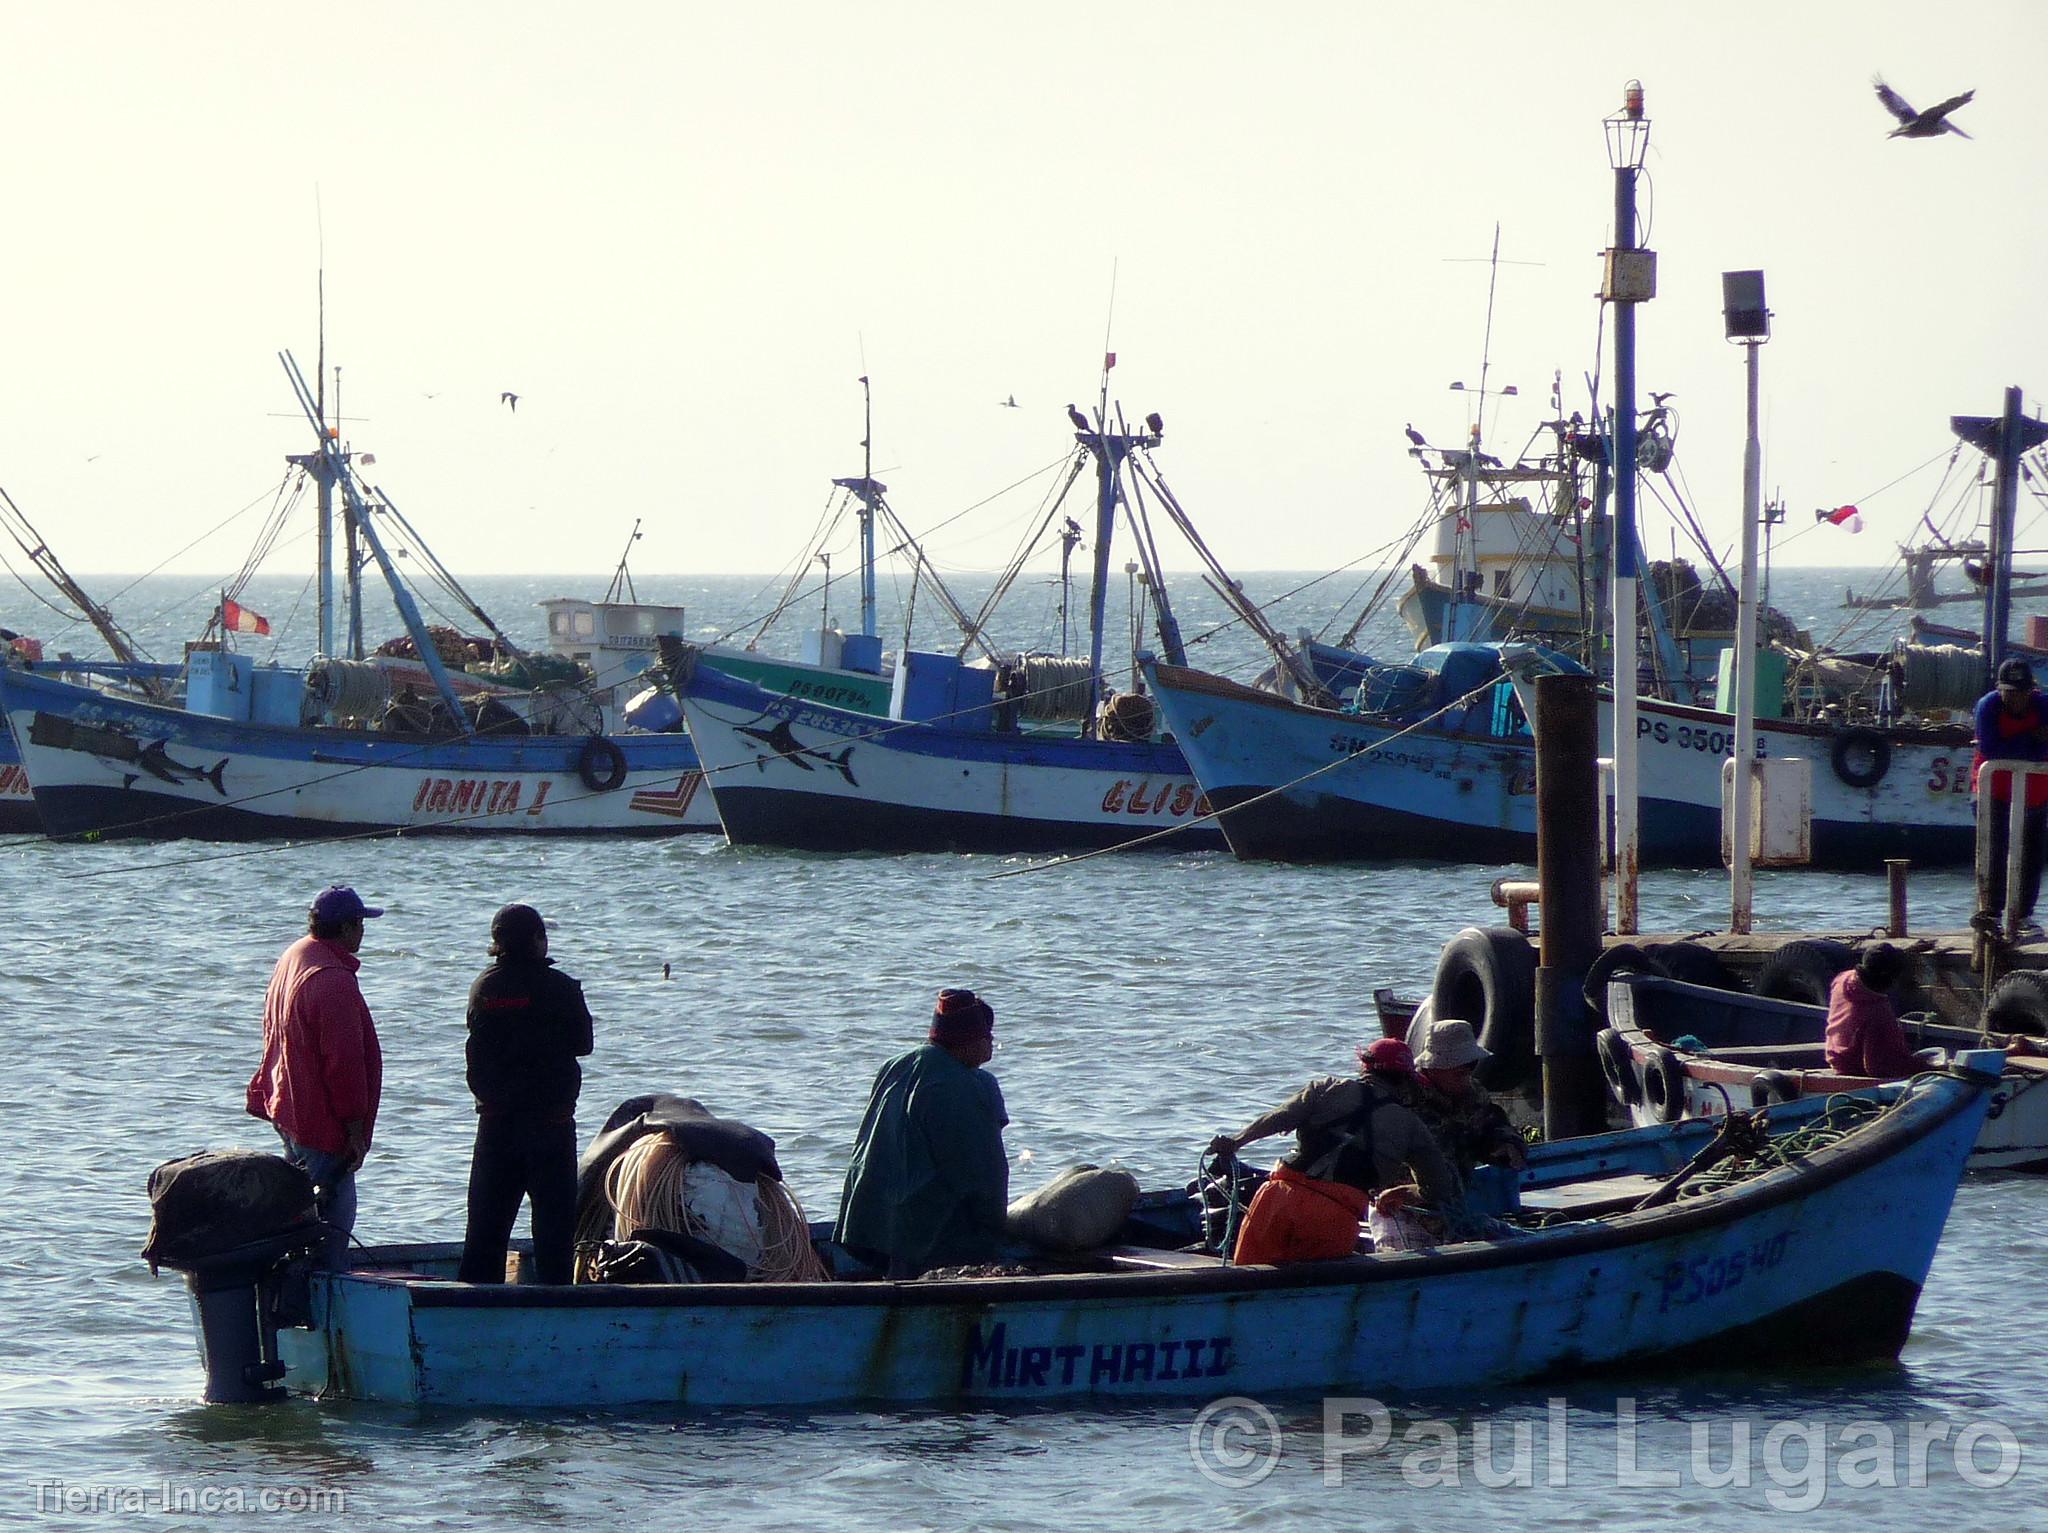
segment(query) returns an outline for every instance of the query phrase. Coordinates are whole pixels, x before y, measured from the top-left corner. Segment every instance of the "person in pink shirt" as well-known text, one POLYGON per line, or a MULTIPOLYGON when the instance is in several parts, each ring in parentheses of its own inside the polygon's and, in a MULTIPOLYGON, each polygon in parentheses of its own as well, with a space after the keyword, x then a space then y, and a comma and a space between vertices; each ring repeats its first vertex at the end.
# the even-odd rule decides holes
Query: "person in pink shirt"
POLYGON ((277 961, 265 998, 262 1058, 246 1091, 246 1111, 274 1125, 283 1142, 286 1158, 306 1171, 315 1185, 317 1211, 327 1227, 327 1265, 344 1266, 357 1206, 355 1176, 370 1148, 381 1092, 381 1052, 374 1022, 356 979, 365 920, 382 916, 383 910, 366 906, 352 888, 337 884, 322 891, 309 908, 307 935, 294 942, 277 961))
POLYGON ((1825 1033, 1825 1056, 1829 1069, 1842 1074, 1888 1080, 1908 1076, 1927 1066, 1909 1047, 1905 1033, 1888 992, 1906 976, 1908 955, 1889 943, 1877 943, 1863 950, 1855 967, 1838 975, 1831 985, 1825 1033))

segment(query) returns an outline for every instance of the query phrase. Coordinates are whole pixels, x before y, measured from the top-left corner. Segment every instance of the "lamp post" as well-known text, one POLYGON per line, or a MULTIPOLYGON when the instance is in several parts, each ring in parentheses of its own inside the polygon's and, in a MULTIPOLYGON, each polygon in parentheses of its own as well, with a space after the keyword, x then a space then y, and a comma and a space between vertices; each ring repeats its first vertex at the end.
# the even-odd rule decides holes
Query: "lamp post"
POLYGON ((1734 746, 1728 776, 1733 798, 1729 816, 1731 884, 1731 931, 1739 934, 1751 932, 1753 903, 1752 828, 1755 777, 1756 643, 1759 532, 1762 518, 1758 348, 1769 336, 1769 313, 1765 300, 1763 272, 1752 270, 1723 273, 1724 319, 1726 338, 1746 348, 1747 428, 1744 450, 1740 580, 1734 682, 1734 746))
POLYGON ((1606 252, 1602 299, 1615 307, 1615 385, 1613 442, 1614 510, 1612 572, 1614 643, 1612 671, 1615 769, 1616 932, 1625 936, 1639 930, 1639 889, 1640 837, 1638 821, 1637 732, 1639 546, 1636 519, 1635 307, 1655 296, 1655 254, 1638 246, 1636 186, 1651 135, 1640 81, 1626 83, 1621 114, 1603 120, 1608 156, 1615 178, 1614 246, 1606 252))

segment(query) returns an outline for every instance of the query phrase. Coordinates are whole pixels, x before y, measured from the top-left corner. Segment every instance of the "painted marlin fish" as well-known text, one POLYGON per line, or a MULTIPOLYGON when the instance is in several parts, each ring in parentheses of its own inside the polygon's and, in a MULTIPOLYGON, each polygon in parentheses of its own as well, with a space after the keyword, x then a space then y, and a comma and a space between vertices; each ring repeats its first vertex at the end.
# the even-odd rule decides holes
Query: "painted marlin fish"
MULTIPOLYGON (((851 787, 860 787, 849 765, 854 746, 849 745, 835 755, 813 747, 804 747, 796 741, 788 719, 778 721, 771 730, 738 725, 737 732, 759 741, 770 748, 776 755, 791 762, 806 772, 815 770, 811 762, 815 760, 838 771, 851 787)), ((756 765, 765 772, 768 756, 759 756, 756 765)))
POLYGON ((145 773, 165 783, 208 782, 223 798, 227 796, 223 778, 228 758, 223 758, 210 769, 177 762, 167 754, 167 740, 161 738, 144 746, 123 730, 80 723, 61 716, 38 712, 31 721, 30 742, 50 748, 76 750, 141 770, 124 774, 123 788, 132 787, 145 773))
POLYGON ((166 741, 158 740, 142 748, 134 759, 135 764, 151 775, 165 782, 174 784, 187 781, 206 781, 222 796, 227 797, 222 778, 228 758, 223 758, 210 769, 178 763, 167 755, 166 741))

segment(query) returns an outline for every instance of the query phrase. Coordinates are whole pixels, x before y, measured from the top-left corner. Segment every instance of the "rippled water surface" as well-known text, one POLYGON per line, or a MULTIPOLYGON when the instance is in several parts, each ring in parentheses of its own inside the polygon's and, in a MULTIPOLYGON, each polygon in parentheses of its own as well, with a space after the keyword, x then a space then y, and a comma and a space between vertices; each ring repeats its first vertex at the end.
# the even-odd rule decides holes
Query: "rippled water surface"
MULTIPOLYGON (((2007 1177, 1965 1183, 1901 1367, 1834 1374, 1747 1372, 1389 1401, 1391 1441, 1366 1452, 1370 1408, 1354 1403, 1349 1456, 1326 1454, 1321 1400, 1268 1399, 1278 1462, 1255 1486, 1216 1484, 1190 1457, 1197 1405, 969 1412, 840 1408, 799 1413, 448 1413, 362 1407, 205 1408, 181 1284, 140 1264, 149 1168, 199 1147, 266 1142, 239 1102, 257 1050, 263 984, 317 887, 346 879, 390 912, 371 926, 361 976, 386 1046, 386 1093, 358 1231, 366 1240, 459 1236, 472 1114, 462 1079, 462 1004, 497 904, 522 897, 548 913, 562 965, 584 979, 599 1026, 580 1116, 586 1134, 621 1098, 656 1088, 688 1093, 773 1133, 793 1187, 816 1214, 829 1213, 869 1077, 882 1058, 916 1040, 940 985, 974 985, 996 1004, 1015 1187, 1027 1188, 1077 1160, 1124 1162, 1151 1185, 1186 1180, 1205 1138, 1349 1059, 1377 983, 1421 984, 1453 929, 1492 922, 1491 867, 1268 868, 1211 854, 1111 857, 999 879, 1024 863, 986 857, 821 857, 736 851, 697 837, 661 843, 360 842, 328 847, 55 847, 31 840, 0 845, 0 1011, 10 1036, 0 1082, 0 1196, 13 1236, 0 1251, 0 1515, 30 1516, 82 1488, 199 1494, 341 1491, 351 1521, 390 1527, 584 1522, 840 1528, 1372 1526, 1438 1528, 1665 1526, 1674 1515, 1751 1526, 1821 1494, 1813 1525, 2042 1526, 2048 1349, 2030 1312, 2042 1278, 2048 1182, 2007 1177), (1946 1434, 1914 1469, 1912 1434, 1946 1434), (1967 1429, 1977 1452, 1960 1468, 1948 1448, 1967 1429), (2021 1445, 2008 1474, 2001 1432, 2021 1445)), ((1777 873, 1759 880, 1766 924, 1866 930, 1884 918, 1881 878, 1777 873)), ((1669 873, 1647 883, 1646 925, 1700 931, 1725 917, 1722 879, 1669 873)), ((1955 875, 1915 881, 1916 923, 1958 925, 1969 893, 1955 875)), ((169 1520, 227 1525, 275 1520, 253 1512, 169 1520)))

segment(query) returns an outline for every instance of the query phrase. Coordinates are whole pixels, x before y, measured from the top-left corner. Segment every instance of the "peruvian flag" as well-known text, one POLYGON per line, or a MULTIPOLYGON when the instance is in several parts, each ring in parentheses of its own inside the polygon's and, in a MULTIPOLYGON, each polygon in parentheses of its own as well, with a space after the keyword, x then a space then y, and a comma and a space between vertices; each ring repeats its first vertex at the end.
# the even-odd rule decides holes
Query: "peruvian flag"
POLYGON ((224 631, 268 636, 271 630, 268 618, 242 606, 232 599, 223 596, 221 603, 221 622, 224 631))
POLYGON ((1859 509, 1854 505, 1845 505, 1829 510, 1816 510, 1817 521, 1840 527, 1851 533, 1859 533, 1862 529, 1863 523, 1859 509))

